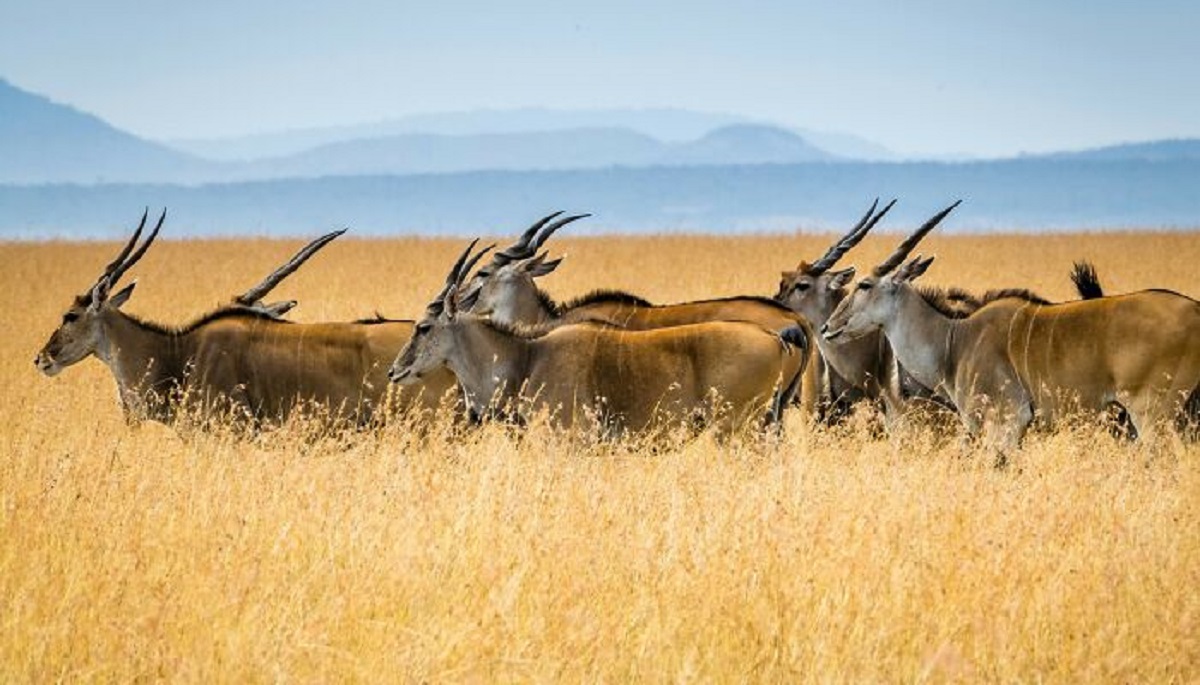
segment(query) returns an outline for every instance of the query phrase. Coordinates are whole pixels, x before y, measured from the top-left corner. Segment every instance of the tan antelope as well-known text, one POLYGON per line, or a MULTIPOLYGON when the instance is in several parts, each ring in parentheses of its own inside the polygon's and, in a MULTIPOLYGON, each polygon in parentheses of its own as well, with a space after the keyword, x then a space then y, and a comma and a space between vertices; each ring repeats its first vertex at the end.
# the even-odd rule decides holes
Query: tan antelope
POLYGON ((391 368, 389 378, 398 383, 420 383, 429 375, 450 369, 457 378, 472 412, 478 415, 501 414, 525 421, 537 412, 548 411, 558 426, 590 425, 610 434, 635 432, 687 422, 716 420, 722 434, 750 425, 776 422, 785 405, 785 389, 796 384, 805 367, 805 351, 773 330, 752 322, 713 321, 649 330, 624 330, 601 322, 529 327, 513 326, 461 310, 458 296, 469 269, 463 263, 475 245, 473 241, 448 275, 444 290, 430 303, 413 336, 391 368), (714 412, 714 397, 719 399, 722 409, 714 412))
MULTIPOLYGON (((835 344, 817 337, 816 343, 821 370, 818 375, 822 388, 818 410, 819 418, 824 421, 836 421, 847 413, 850 405, 864 399, 883 400, 887 416, 894 416, 902 401, 899 373, 885 339, 880 334, 872 334, 853 341, 835 344)), ((861 241, 895 204, 894 199, 876 214, 878 198, 857 224, 814 262, 801 261, 795 271, 783 271, 776 300, 806 318, 813 327, 820 327, 845 296, 845 286, 854 277, 854 267, 838 270, 831 270, 842 256, 861 241)))
MULTIPOLYGON (((1081 299, 1094 299, 1106 297, 1094 265, 1085 260, 1075 262, 1071 274, 1071 279, 1081 299)), ((1193 440, 1200 440, 1200 387, 1188 399, 1184 415, 1177 420, 1177 427, 1181 433, 1193 440)), ((1117 403, 1113 403, 1108 412, 1112 431, 1115 436, 1137 439, 1136 431, 1129 421, 1127 411, 1117 403)))
MULTIPOLYGON (((549 236, 562 227, 589 215, 574 215, 559 219, 559 212, 541 219, 524 232, 517 242, 495 255, 461 289, 460 308, 502 324, 515 325, 534 325, 550 327, 572 323, 597 322, 627 330, 646 330, 714 321, 732 321, 751 322, 780 334, 810 355, 814 330, 806 319, 772 299, 751 296, 730 297, 662 305, 655 305, 639 297, 618 291, 600 290, 560 305, 537 286, 535 279, 553 273, 563 259, 547 260, 545 252, 537 253, 549 236)), ((815 373, 809 372, 803 382, 806 394, 816 383, 815 373)), ((793 388, 786 399, 790 401, 799 388, 793 388)))
POLYGON ((960 320, 944 315, 919 294, 911 282, 927 270, 934 258, 905 260, 931 226, 925 226, 904 241, 889 258, 858 283, 821 330, 829 342, 855 338, 882 330, 900 362, 921 384, 938 389, 952 399, 970 436, 982 436, 985 444, 999 450, 1000 457, 1017 448, 1030 423, 1036 418, 1052 422, 1078 410, 1102 413, 1114 402, 1124 407, 1139 436, 1145 438, 1161 419, 1180 416, 1186 398, 1200 390, 1200 302, 1171 291, 1149 290, 1123 295, 1055 304, 1034 303, 1022 298, 999 298, 960 320))
MULTIPOLYGON (((142 418, 171 422, 181 402, 211 412, 231 411, 257 420, 278 421, 300 406, 323 408, 329 417, 368 422, 385 402, 387 366, 411 336, 413 321, 300 324, 279 320, 269 306, 226 305, 182 327, 166 327, 120 311, 133 292, 135 282, 113 293, 122 275, 142 257, 160 231, 165 215, 143 243, 138 245, 145 219, 118 255, 84 294, 76 297, 34 362, 48 377, 94 354, 113 372, 127 420, 134 422, 142 418)), ((419 392, 405 393, 396 408, 407 408, 419 394, 421 407, 434 406, 454 384, 452 374, 430 374, 419 392)), ((253 305, 289 272, 286 266, 241 297, 253 305)), ((294 269, 304 258, 290 262, 294 269)))

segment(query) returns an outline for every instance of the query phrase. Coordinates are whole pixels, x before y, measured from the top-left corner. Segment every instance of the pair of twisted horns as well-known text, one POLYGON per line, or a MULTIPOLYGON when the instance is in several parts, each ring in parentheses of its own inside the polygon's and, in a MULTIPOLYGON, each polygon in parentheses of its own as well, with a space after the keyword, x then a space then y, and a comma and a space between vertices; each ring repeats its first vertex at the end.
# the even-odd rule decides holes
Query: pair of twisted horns
POLYGON ((439 313, 448 306, 452 307, 454 298, 466 277, 482 257, 494 248, 494 244, 487 246, 472 256, 472 253, 480 238, 475 238, 459 256, 448 274, 443 288, 426 309, 431 313, 439 313))
POLYGON ((94 284, 92 290, 105 296, 108 290, 119 281, 126 271, 141 259, 158 234, 165 220, 166 210, 165 207, 156 225, 145 241, 138 247, 138 242, 145 227, 148 216, 148 208, 146 208, 138 226, 132 236, 114 260, 107 265, 104 271, 94 284))
POLYGON ((932 217, 912 234, 906 238, 888 258, 873 270, 873 274, 878 278, 891 272, 901 265, 920 241, 948 215, 961 204, 962 200, 958 200, 932 217))
MULTIPOLYGON (((570 215, 560 218, 564 212, 558 211, 541 218, 524 231, 515 243, 494 254, 490 265, 498 268, 517 261, 533 258, 548 238, 561 228, 580 219, 592 216, 587 214, 570 215)), ((468 246, 456 261, 448 275, 444 286, 428 307, 429 311, 441 311, 447 301, 451 300, 470 272, 483 256, 493 249, 495 245, 489 245, 473 256, 471 254, 479 239, 475 238, 468 246)))
POLYGON ((861 241, 867 234, 888 212, 896 203, 896 199, 891 200, 881 211, 875 213, 879 201, 877 197, 871 206, 856 225, 844 236, 832 245, 823 256, 807 267, 806 271, 811 275, 816 276, 822 274, 835 265, 842 256, 861 241))
POLYGON ((587 214, 571 215, 558 219, 564 212, 558 211, 540 219, 523 232, 519 239, 513 244, 493 256, 492 265, 499 267, 509 263, 533 257, 549 237, 555 232, 564 226, 580 219, 591 216, 587 214))

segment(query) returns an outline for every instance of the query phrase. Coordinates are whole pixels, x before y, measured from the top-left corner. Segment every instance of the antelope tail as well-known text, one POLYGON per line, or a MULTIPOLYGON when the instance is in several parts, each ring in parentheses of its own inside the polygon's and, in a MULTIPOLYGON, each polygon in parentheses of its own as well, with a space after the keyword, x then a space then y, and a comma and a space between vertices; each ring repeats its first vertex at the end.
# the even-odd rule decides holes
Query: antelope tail
MULTIPOLYGON (((781 421, 784 409, 793 403, 800 390, 803 378, 807 369, 807 362, 800 364, 793 378, 788 381, 786 385, 780 387, 772 403, 771 412, 772 420, 776 422, 781 421)), ((810 342, 807 334, 801 326, 793 326, 780 332, 779 336, 787 353, 791 354, 793 348, 807 356, 810 342)))
POLYGON ((807 351, 809 343, 808 336, 801 326, 792 326, 778 333, 783 342, 802 351, 807 351))
POLYGON ((1094 265, 1087 261, 1079 261, 1074 263, 1071 274, 1071 278, 1081 299, 1095 299, 1105 297, 1094 265))

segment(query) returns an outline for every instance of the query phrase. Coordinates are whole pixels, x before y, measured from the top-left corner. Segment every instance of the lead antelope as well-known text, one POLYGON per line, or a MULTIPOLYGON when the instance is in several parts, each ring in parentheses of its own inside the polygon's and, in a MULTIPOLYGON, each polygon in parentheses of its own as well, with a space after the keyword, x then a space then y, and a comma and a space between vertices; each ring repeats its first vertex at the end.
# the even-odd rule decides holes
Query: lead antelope
MULTIPOLYGON (((366 423, 386 401, 386 367, 412 335, 412 321, 300 324, 277 319, 278 312, 289 310, 291 303, 262 304, 259 300, 314 252, 337 235, 324 235, 256 286, 226 305, 181 327, 166 327, 120 311, 132 294, 136 281, 113 293, 123 274, 141 259, 158 234, 165 218, 165 210, 151 234, 138 246, 146 217, 121 251, 85 293, 76 297, 34 362, 45 375, 52 376, 94 354, 112 370, 126 419, 132 423, 144 418, 170 423, 182 402, 206 412, 232 412, 258 420, 279 421, 298 407, 323 407, 330 418, 343 418, 366 423)), ((412 406, 419 395, 418 407, 434 407, 454 384, 452 375, 430 373, 423 386, 403 395, 395 405, 398 410, 412 406)))
POLYGON ((1056 304, 1040 304, 1017 298, 1000 299, 987 304, 964 319, 953 319, 938 311, 918 293, 912 282, 928 269, 934 258, 905 260, 931 226, 925 226, 901 243, 891 256, 860 281, 821 330, 828 342, 855 338, 882 330, 900 362, 920 383, 948 394, 970 436, 981 436, 987 446, 999 450, 999 463, 1018 446, 1034 418, 1052 422, 1078 410, 1100 414, 1114 401, 1124 407, 1138 435, 1145 439, 1163 418, 1180 417, 1188 396, 1200 391, 1200 302, 1172 291, 1155 290, 1056 304))
MULTIPOLYGON (((804 317, 767 298, 744 296, 702 300, 657 306, 639 297, 619 291, 599 290, 564 304, 557 303, 537 286, 535 279, 552 273, 562 262, 562 258, 548 261, 546 252, 538 252, 548 238, 560 228, 590 215, 574 215, 559 219, 559 211, 536 222, 523 233, 516 243, 497 253, 462 287, 458 307, 501 324, 552 327, 572 323, 595 322, 631 331, 648 330, 716 321, 750 322, 787 337, 808 356, 812 355, 814 330, 804 317)), ((807 394, 816 384, 815 372, 808 372, 802 383, 807 394)), ((799 387, 788 390, 786 401, 791 402, 799 387)))
POLYGON ((472 242, 451 270, 441 293, 430 303, 413 336, 393 364, 388 377, 401 384, 420 383, 429 375, 448 368, 457 378, 471 411, 478 416, 503 414, 524 422, 539 412, 549 412, 552 422, 564 428, 586 424, 612 435, 686 423, 714 421, 723 435, 750 425, 777 422, 786 403, 785 390, 797 383, 805 367, 805 351, 776 332, 756 323, 715 321, 648 330, 629 331, 600 322, 517 328, 461 309, 459 295, 470 267, 464 262, 476 243, 472 242))

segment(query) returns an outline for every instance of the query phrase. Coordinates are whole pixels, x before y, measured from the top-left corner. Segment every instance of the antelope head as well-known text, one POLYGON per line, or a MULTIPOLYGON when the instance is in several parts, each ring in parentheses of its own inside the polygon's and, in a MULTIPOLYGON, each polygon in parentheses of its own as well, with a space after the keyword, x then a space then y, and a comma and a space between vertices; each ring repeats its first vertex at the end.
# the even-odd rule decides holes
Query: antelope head
POLYGON ((108 353, 102 318, 105 312, 118 310, 130 297, 136 285, 136 280, 113 294, 113 289, 127 270, 140 260, 161 229, 166 215, 164 210, 154 229, 139 247, 138 242, 146 223, 148 210, 133 235, 115 259, 109 263, 102 274, 85 293, 76 297, 63 315, 61 323, 35 358, 35 366, 48 376, 57 375, 61 370, 95 354, 106 357, 108 353))
POLYGON ((799 313, 815 325, 825 322, 846 294, 845 288, 855 275, 855 267, 838 270, 831 269, 843 255, 860 242, 894 205, 896 200, 892 201, 876 214, 877 198, 867 212, 851 230, 832 245, 822 257, 811 264, 802 260, 795 271, 783 271, 778 293, 774 299, 799 313))
POLYGON ((919 255, 906 262, 910 254, 923 237, 936 227, 962 201, 958 201, 938 213, 902 242, 894 252, 867 277, 863 278, 839 305, 821 328, 821 334, 827 341, 838 342, 858 338, 880 329, 888 322, 896 319, 900 293, 907 287, 909 282, 924 274, 933 261, 934 257, 923 258, 919 255))
POLYGON ((523 233, 516 243, 497 253, 461 289, 462 295, 459 302, 462 308, 483 316, 490 316, 503 322, 536 320, 538 308, 538 288, 534 279, 550 274, 561 264, 562 259, 547 260, 548 252, 539 251, 548 238, 565 225, 591 215, 585 214, 573 215, 558 219, 562 212, 556 212, 538 221, 523 233))
POLYGON ((466 276, 474 266, 493 246, 485 248, 471 257, 471 253, 479 240, 475 238, 458 258, 447 277, 443 289, 428 305, 421 320, 416 323, 411 338, 394 361, 388 372, 390 382, 405 384, 418 383, 425 374, 447 366, 455 347, 450 329, 463 309, 458 294, 462 287, 466 276))

